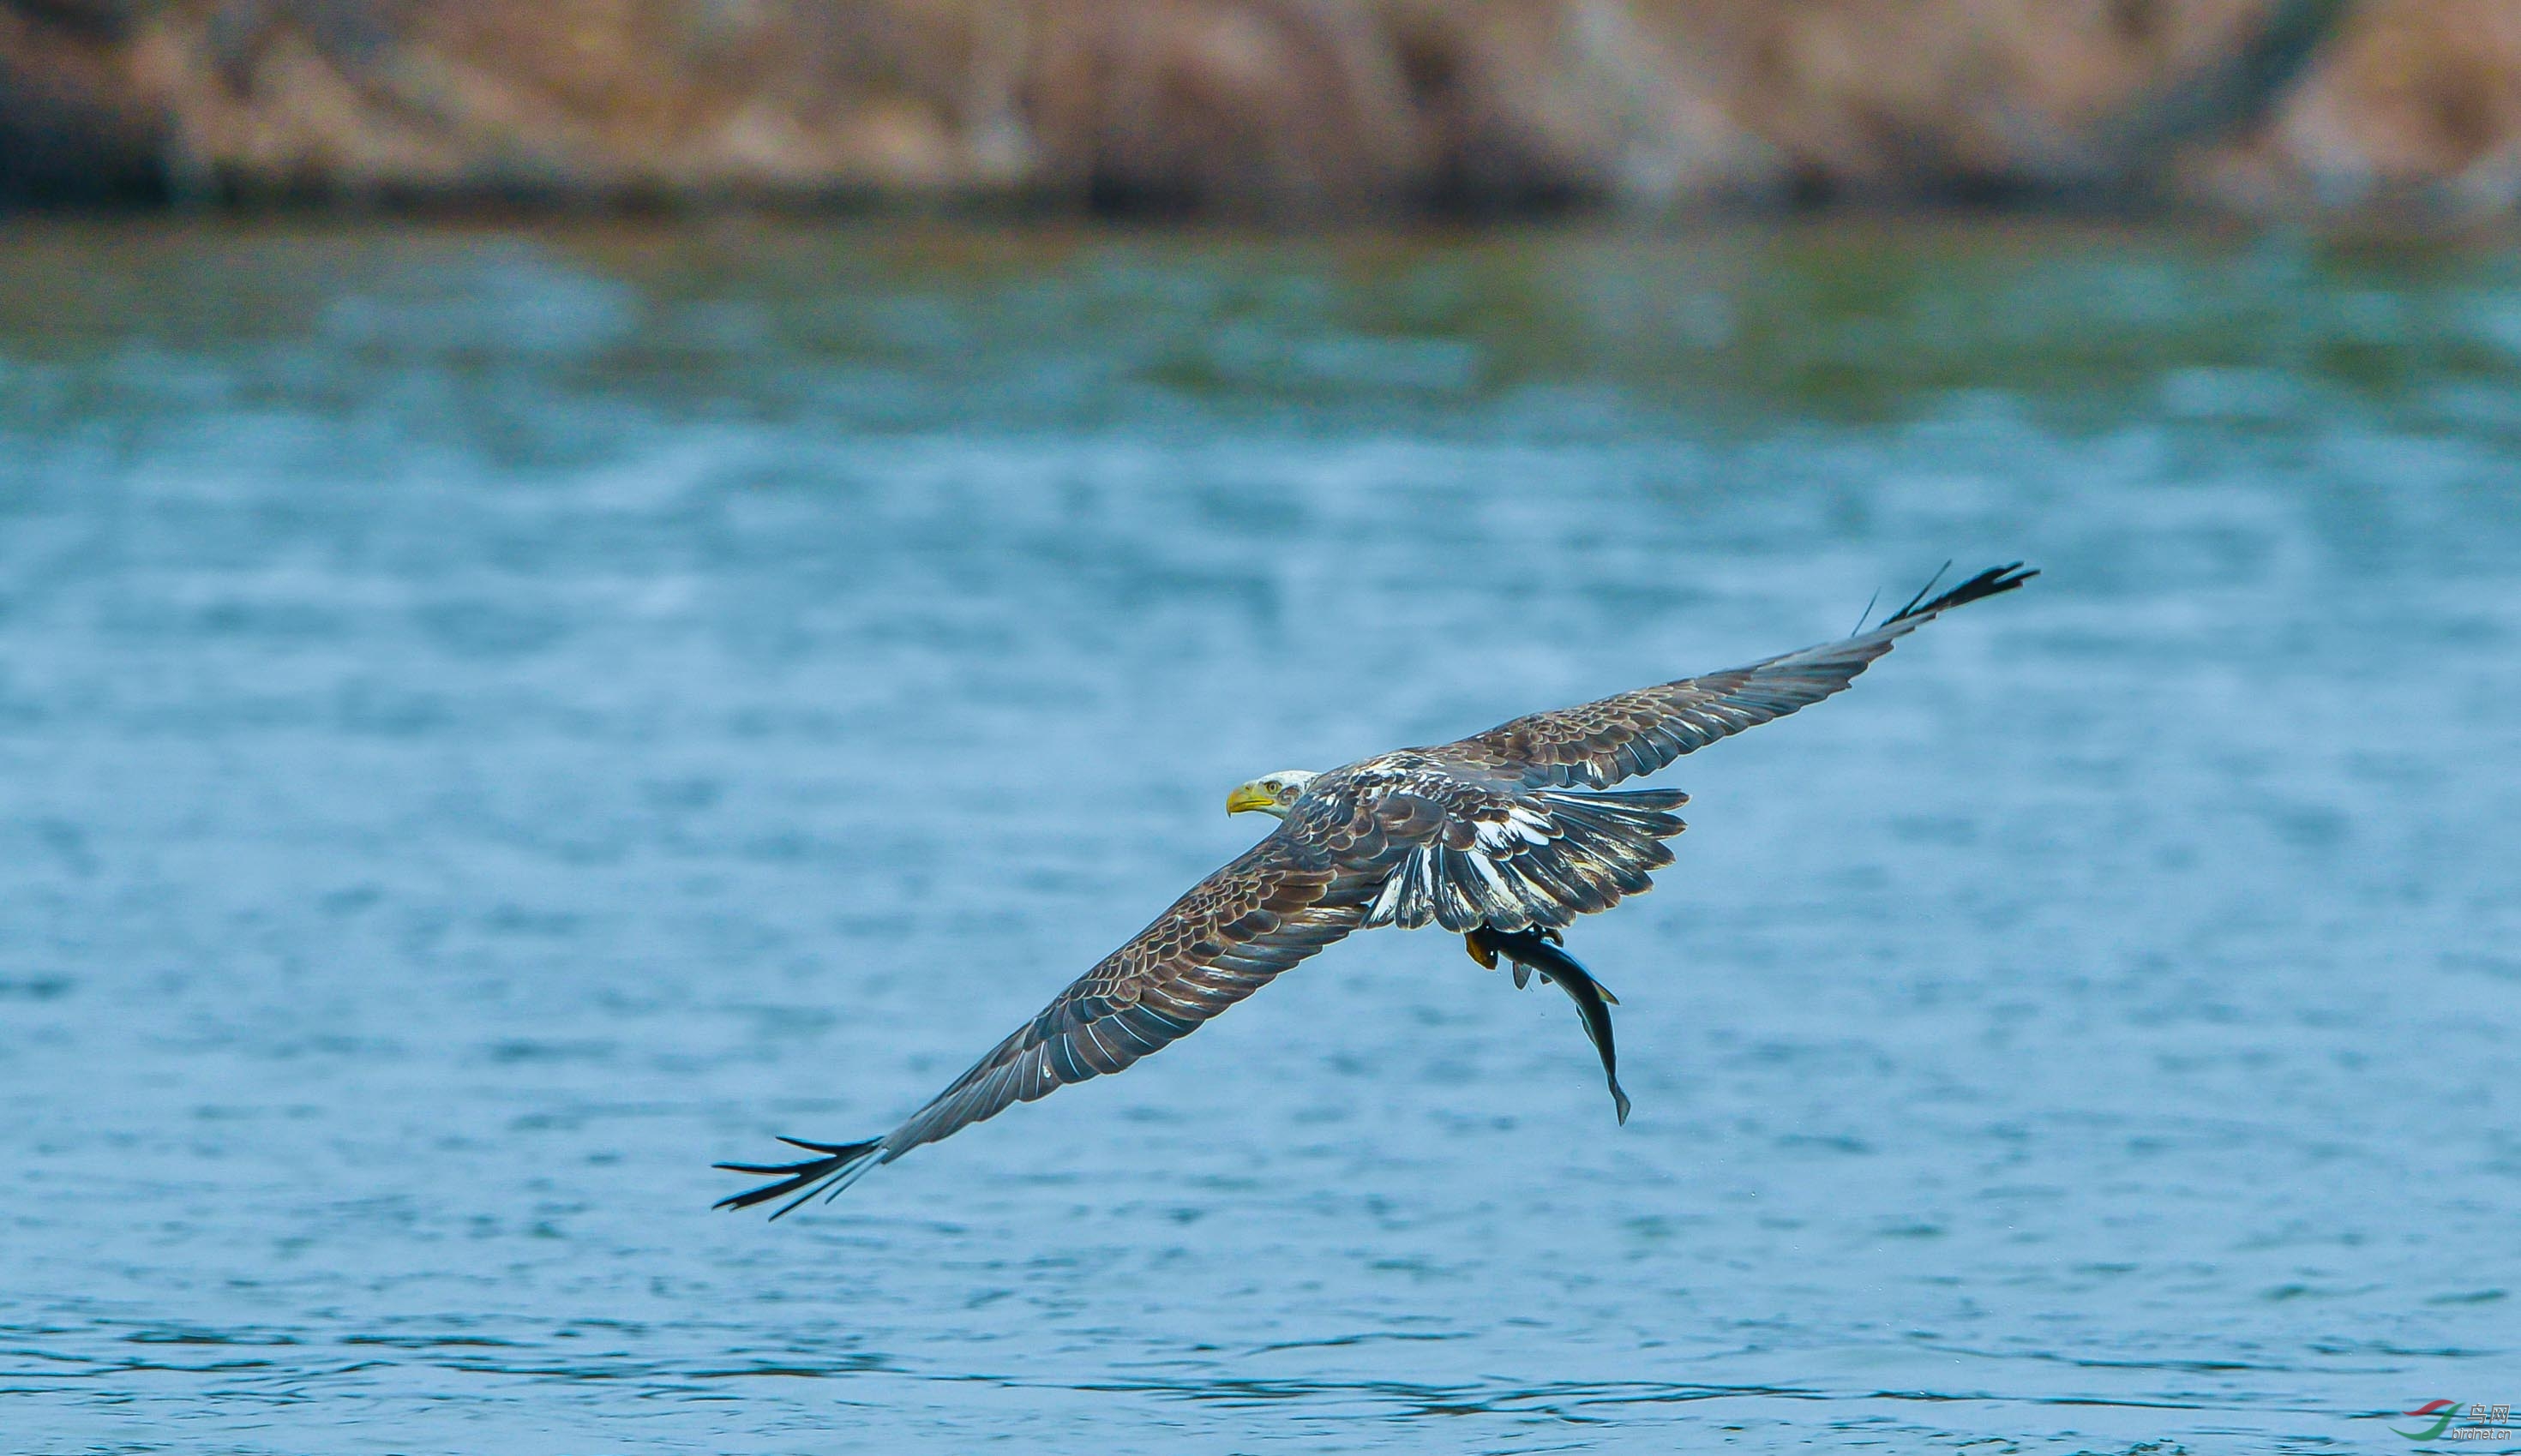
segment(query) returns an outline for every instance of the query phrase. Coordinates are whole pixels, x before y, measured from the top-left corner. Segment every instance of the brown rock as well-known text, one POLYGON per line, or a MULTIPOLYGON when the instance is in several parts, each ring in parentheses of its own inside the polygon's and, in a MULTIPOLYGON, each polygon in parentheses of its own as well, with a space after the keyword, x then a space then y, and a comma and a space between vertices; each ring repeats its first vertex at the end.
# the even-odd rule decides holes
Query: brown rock
POLYGON ((1058 207, 1138 207, 1276 217, 1608 205, 1645 210, 1792 198, 2175 194, 2236 206, 2317 206, 2387 198, 2456 211, 2510 209, 2521 188, 2521 0, 0 0, 0 186, 42 197, 152 190, 204 199, 503 199, 575 205, 682 201, 955 203, 991 197, 1058 207))
POLYGON ((2266 127, 2193 168, 2186 179, 2191 192, 2226 205, 2302 210, 2369 207, 2459 216, 2510 212, 2521 200, 2521 5, 2498 3, 2439 4, 2429 0, 2371 0, 2356 14, 2266 127))

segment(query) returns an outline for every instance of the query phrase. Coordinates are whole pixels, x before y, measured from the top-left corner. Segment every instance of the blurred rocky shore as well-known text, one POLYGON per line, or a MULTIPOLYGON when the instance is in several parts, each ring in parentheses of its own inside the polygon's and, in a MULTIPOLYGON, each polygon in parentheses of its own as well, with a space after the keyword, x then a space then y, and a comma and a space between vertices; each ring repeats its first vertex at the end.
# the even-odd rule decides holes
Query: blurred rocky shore
POLYGON ((1641 212, 1854 201, 1908 204, 2056 199, 2198 205, 2256 213, 2381 212, 2413 219, 2497 216, 2521 203, 2521 0, 0 0, 0 200, 189 205, 497 204, 540 206, 839 205, 1164 212, 1286 220, 1359 215, 1480 215, 1589 206, 1641 212))

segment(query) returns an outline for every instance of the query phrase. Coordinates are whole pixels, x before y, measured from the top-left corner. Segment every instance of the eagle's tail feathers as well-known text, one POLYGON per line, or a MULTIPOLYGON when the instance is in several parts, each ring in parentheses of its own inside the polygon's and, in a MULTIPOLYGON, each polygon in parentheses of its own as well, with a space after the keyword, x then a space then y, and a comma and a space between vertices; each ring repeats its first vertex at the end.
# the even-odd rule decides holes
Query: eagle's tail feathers
POLYGON ((1621 897, 1651 888, 1651 872, 1673 862, 1673 852, 1661 842, 1682 832, 1684 823, 1670 811, 1688 800, 1679 790, 1658 789, 1610 793, 1533 791, 1532 799, 1546 813, 1555 834, 1543 842, 1518 842, 1508 853, 1450 847, 1441 842, 1416 846, 1395 867, 1369 905, 1362 925, 1418 929, 1432 923, 1460 933, 1483 924, 1510 931, 1564 926, 1580 914, 1607 909, 1621 897))

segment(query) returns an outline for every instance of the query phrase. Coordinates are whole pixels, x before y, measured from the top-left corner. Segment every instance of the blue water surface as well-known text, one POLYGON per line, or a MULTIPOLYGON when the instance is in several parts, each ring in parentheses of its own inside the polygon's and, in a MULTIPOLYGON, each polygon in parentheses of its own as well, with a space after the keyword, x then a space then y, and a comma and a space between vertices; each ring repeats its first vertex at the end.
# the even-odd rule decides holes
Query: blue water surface
POLYGON ((2239 1452, 2406 1449, 2392 1412, 2521 1396, 2521 267, 2508 252, 2061 225, 1826 223, 1705 233, 1270 240, 858 225, 168 227, 16 222, 0 241, 0 1446, 39 1452, 1256 1452, 1821 1449, 2239 1452), (838 1139, 882 1131, 1265 825, 1222 815, 1227 788, 1820 640, 1934 570, 2025 558, 2045 575, 1922 631, 1844 697, 1684 760, 1661 778, 1695 796, 1661 891, 1575 929, 1571 943, 1616 991, 1633 1120, 1619 1128, 1571 1005, 1478 969, 1440 933, 1355 936, 1157 1059, 970 1130, 778 1225, 708 1209, 778 1131, 838 1139))

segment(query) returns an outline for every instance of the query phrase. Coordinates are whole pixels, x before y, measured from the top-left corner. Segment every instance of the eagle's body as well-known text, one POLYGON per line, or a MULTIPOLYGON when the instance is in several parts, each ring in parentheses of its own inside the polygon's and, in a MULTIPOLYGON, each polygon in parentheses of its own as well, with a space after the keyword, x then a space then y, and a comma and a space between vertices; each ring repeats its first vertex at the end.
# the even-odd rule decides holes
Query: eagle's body
POLYGON ((1654 772, 1693 750, 1836 694, 1902 636, 1945 610, 2014 588, 2034 574, 2016 566, 1987 570, 1928 602, 1921 597, 1872 630, 1749 665, 1521 718, 1457 743, 1398 751, 1315 775, 1288 770, 1237 789, 1228 809, 1260 809, 1282 819, 1276 830, 1191 889, 918 1112, 880 1139, 842 1145, 796 1143, 819 1156, 791 1165, 720 1165, 778 1179, 722 1202, 740 1207, 794 1194, 782 1213, 829 1186, 835 1194, 866 1169, 1067 1084, 1122 1069, 1186 1034, 1304 959, 1360 928, 1437 926, 1468 936, 1472 954, 1490 964, 1500 951, 1574 994, 1611 1072, 1609 1023, 1588 977, 1554 946, 1559 927, 1651 887, 1650 873, 1673 859, 1664 841, 1682 832, 1681 792, 1662 789, 1604 792, 1623 779, 1654 772))

